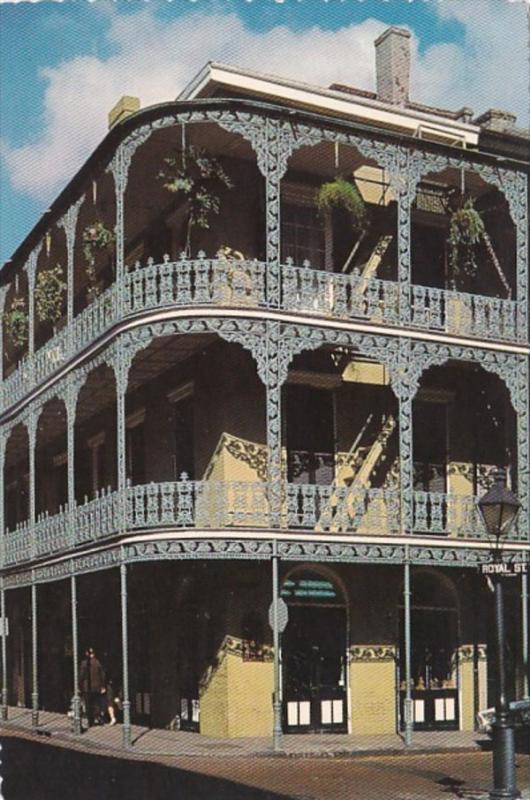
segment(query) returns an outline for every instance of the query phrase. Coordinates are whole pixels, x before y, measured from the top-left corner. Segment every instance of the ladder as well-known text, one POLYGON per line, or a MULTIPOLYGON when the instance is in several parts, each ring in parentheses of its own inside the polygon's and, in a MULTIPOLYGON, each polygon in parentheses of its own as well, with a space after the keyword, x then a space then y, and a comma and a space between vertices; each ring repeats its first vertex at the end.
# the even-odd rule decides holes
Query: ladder
MULTIPOLYGON (((335 532, 342 532, 351 527, 352 519, 356 524, 364 512, 363 494, 361 490, 370 488, 370 478, 378 462, 382 459, 388 442, 396 427, 396 418, 390 414, 384 421, 380 432, 373 443, 366 447, 355 447, 362 433, 358 436, 347 457, 331 486, 331 493, 328 501, 315 527, 317 531, 329 530, 335 532), (358 453, 363 453, 363 458, 359 467, 355 470, 358 453), (338 490, 342 487, 347 487, 347 491, 343 493, 338 490)), ((368 421, 362 430, 367 427, 368 421)))

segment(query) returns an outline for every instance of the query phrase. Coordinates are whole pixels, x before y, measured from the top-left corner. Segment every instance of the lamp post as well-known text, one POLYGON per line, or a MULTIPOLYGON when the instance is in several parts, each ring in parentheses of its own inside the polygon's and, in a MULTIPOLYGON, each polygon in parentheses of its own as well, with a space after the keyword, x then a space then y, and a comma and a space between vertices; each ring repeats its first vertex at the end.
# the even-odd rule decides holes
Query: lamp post
MULTIPOLYGON (((493 727, 493 771, 494 787, 490 794, 490 800, 514 800, 521 796, 516 787, 514 730, 510 715, 506 692, 505 641, 502 574, 494 572, 494 581, 497 679, 495 708, 496 712, 493 727)), ((504 468, 496 471, 493 485, 483 497, 477 502, 488 534, 495 538, 494 559, 500 562, 501 552, 501 539, 507 536, 520 509, 520 504, 517 498, 506 486, 506 474, 504 468)))

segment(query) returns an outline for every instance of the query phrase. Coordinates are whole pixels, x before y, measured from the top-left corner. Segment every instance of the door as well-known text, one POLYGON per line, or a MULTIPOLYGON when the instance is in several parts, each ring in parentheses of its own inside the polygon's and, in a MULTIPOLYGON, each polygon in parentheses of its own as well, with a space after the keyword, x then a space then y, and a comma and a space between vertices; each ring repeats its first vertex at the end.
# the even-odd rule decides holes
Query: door
MULTIPOLYGON (((458 673, 458 662, 457 615, 455 609, 445 608, 413 608, 411 614, 412 645, 411 650, 412 706, 414 730, 456 730, 459 726, 458 673)), ((404 657, 403 610, 401 616, 401 626, 400 669, 401 673, 400 706, 401 727, 404 728, 405 672, 404 657)))
POLYGON ((289 621, 283 636, 282 651, 283 693, 283 721, 284 731, 290 733, 317 732, 347 732, 346 691, 346 611, 343 607, 307 604, 299 605, 289 604, 289 621))

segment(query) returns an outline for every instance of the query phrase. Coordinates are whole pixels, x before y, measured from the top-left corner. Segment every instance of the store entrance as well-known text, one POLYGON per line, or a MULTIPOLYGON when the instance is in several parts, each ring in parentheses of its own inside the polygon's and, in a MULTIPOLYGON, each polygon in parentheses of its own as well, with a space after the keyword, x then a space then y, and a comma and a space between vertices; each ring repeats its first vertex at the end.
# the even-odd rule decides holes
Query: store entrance
MULTIPOLYGON (((420 574, 412 581, 416 584, 411 611, 411 687, 413 722, 414 730, 456 730, 459 726, 458 657, 458 615, 451 593, 431 575, 420 574)), ((404 611, 401 607, 400 620, 400 710, 401 728, 405 726, 404 702, 406 694, 405 667, 404 611)))
POLYGON ((282 640, 283 701, 283 728, 287 733, 321 732, 347 732, 346 687, 346 610, 332 582, 314 573, 301 573, 285 582, 281 593, 289 608, 289 621, 282 640))

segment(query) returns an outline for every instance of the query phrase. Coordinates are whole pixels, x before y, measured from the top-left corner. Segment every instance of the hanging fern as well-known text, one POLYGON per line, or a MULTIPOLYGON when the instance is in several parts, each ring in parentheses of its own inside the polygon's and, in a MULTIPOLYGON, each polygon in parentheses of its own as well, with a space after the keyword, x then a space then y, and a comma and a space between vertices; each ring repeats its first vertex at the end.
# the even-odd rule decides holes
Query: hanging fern
POLYGON ((218 192, 221 188, 232 189, 234 184, 218 160, 208 154, 204 149, 190 145, 173 157, 164 158, 165 168, 158 173, 158 178, 163 181, 164 188, 170 192, 181 195, 188 203, 189 207, 188 222, 186 236, 186 252, 190 253, 192 228, 197 227, 204 229, 209 229, 211 216, 220 212, 220 198, 218 192))
POLYGON ((356 185, 341 177, 337 177, 332 181, 324 183, 317 192, 316 199, 316 204, 318 211, 321 215, 326 215, 336 208, 342 209, 347 212, 352 221, 352 225, 355 231, 361 231, 366 228, 367 222, 367 215, 364 201, 356 185))
POLYGON ((95 267, 96 257, 96 252, 105 250, 115 241, 115 234, 110 230, 100 221, 96 221, 85 228, 82 235, 83 254, 86 262, 86 273, 88 281, 88 287, 87 292, 89 301, 92 301, 101 293, 97 284, 97 276, 95 267))
POLYGON ((62 280, 63 272, 62 266, 58 264, 53 268, 41 271, 37 276, 35 291, 35 298, 36 310, 39 320, 55 323, 61 318, 62 314, 64 293, 67 287, 66 283, 62 280))
POLYGON ((15 348, 21 349, 28 340, 29 319, 24 298, 20 297, 15 297, 12 302, 10 310, 4 315, 5 327, 6 333, 15 348))
POLYGON ((477 272, 476 247, 485 235, 485 227, 481 215, 475 208, 473 198, 468 198, 462 205, 451 214, 450 220, 448 241, 449 247, 449 263, 452 276, 454 281, 463 276, 474 278, 477 272))

